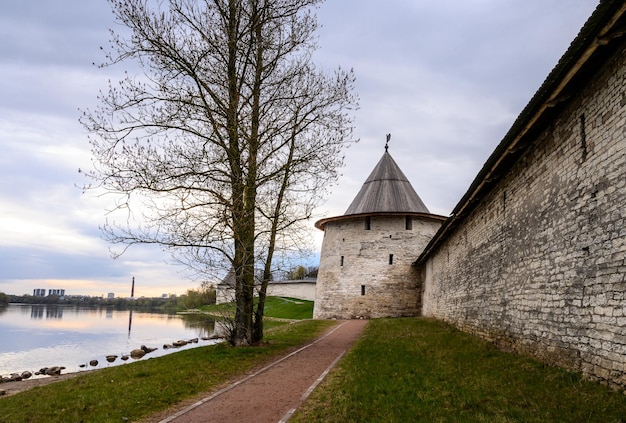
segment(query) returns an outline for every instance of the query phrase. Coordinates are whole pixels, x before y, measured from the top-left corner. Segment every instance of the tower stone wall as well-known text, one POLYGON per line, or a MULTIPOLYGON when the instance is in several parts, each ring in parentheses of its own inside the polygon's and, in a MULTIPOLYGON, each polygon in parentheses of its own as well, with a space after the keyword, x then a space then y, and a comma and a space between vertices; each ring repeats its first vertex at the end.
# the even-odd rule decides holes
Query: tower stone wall
POLYGON ((418 282, 416 271, 411 265, 441 225, 441 219, 404 215, 376 215, 349 217, 326 223, 316 289, 316 299, 314 309, 314 318, 339 318, 343 319, 409 316, 419 315, 421 310, 421 286, 418 282))

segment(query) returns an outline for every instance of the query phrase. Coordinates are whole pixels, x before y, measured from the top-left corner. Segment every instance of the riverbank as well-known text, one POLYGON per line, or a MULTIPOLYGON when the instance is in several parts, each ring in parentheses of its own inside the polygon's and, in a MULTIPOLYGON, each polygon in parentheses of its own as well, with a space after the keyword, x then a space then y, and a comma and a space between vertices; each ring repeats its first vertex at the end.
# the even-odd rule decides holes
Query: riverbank
POLYGON ((75 421, 139 421, 155 413, 162 412, 200 395, 218 389, 230 380, 245 374, 287 353, 315 338, 337 322, 309 320, 292 324, 285 324, 269 331, 261 346, 233 348, 227 343, 189 349, 172 354, 90 372, 79 373, 79 377, 69 377, 13 395, 0 397, 1 420, 5 422, 34 423, 44 421, 48 423, 75 421))
POLYGON ((64 366, 62 373, 71 373, 120 365, 129 362, 121 359, 143 345, 150 349, 158 348, 148 355, 152 357, 170 353, 163 346, 177 341, 198 339, 198 343, 181 347, 185 349, 214 341, 204 341, 214 335, 214 319, 207 316, 169 314, 111 310, 105 308, 11 304, 0 312, 0 377, 8 377, 14 373, 30 372, 34 374, 44 367, 64 366))
MULTIPOLYGON (((6 395, 6 397, 32 389, 32 388, 45 386, 91 373, 102 369, 95 369, 93 370, 86 370, 52 376, 47 376, 29 379, 13 382, 0 383, 0 398, 6 395)), ((266 320, 287 323, 292 323, 296 321, 295 319, 286 319, 267 317, 266 320)), ((187 311, 187 314, 192 314, 203 313, 202 311, 196 310, 187 311)), ((173 353, 177 351, 172 351, 173 353)))
POLYGON ((74 378, 79 376, 88 374, 98 370, 88 370, 86 371, 62 374, 55 376, 50 376, 13 382, 0 383, 0 399, 4 396, 9 396, 32 389, 36 387, 46 386, 58 382, 74 378))

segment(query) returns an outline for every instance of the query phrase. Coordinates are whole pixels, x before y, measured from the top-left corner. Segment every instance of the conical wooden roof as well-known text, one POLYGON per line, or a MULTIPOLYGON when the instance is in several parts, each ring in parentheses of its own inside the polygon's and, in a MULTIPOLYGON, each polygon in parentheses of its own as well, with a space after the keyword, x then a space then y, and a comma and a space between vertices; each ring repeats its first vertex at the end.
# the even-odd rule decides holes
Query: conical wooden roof
POLYGON ((389 153, 386 150, 382 157, 369 176, 343 216, 361 214, 388 213, 420 213, 429 214, 429 211, 411 185, 409 181, 389 153))

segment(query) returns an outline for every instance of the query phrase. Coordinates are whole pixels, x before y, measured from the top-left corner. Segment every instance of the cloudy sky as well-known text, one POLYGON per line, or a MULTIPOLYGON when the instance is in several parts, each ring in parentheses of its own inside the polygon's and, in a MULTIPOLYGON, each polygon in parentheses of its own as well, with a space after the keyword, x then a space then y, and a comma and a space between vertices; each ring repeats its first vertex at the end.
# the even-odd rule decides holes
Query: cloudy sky
MULTIPOLYGON (((346 165, 326 204, 319 211, 319 217, 342 214, 384 151, 385 134, 392 133, 389 150, 431 212, 448 216, 496 145, 572 41, 598 2, 594 0, 328 0, 317 12, 321 26, 316 63, 329 71, 339 66, 355 69, 361 109, 356 113, 356 135, 361 141, 346 150, 346 165)), ((156 248, 132 248, 118 260, 113 260, 98 228, 106 219, 104 200, 82 193, 78 186, 84 182, 77 170, 91 166, 86 131, 78 124, 79 110, 95 107, 98 90, 106 87, 107 80, 117 78, 121 69, 99 69, 91 64, 104 60, 99 46, 107 46, 110 28, 116 28, 107 0, 23 0, 1 2, 0 16, 0 291, 16 294, 31 293, 34 288, 65 288, 67 294, 102 295, 112 291, 118 296, 129 296, 131 276, 137 279, 136 295, 154 296, 163 293, 181 293, 196 286, 156 248)), ((321 234, 315 235, 314 244, 320 246, 321 234)))

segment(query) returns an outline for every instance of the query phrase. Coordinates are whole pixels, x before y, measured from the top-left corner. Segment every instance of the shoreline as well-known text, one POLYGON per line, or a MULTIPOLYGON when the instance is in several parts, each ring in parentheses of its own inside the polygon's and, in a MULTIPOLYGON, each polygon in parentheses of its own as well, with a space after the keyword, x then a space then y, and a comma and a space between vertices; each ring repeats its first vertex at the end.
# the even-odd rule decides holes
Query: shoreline
POLYGON ((67 373, 59 375, 30 379, 14 382, 10 382, 0 383, 0 402, 2 398, 14 395, 18 393, 26 391, 39 386, 45 386, 54 383, 69 379, 71 379, 84 374, 89 374, 100 369, 95 369, 93 370, 86 370, 84 371, 67 373))
MULTIPOLYGON (((73 378, 85 374, 89 374, 112 366, 96 368, 85 370, 70 371, 59 375, 41 376, 37 376, 19 381, 4 382, 0 382, 0 399, 40 386, 45 386, 57 382, 73 378)), ((157 349, 161 353, 149 357, 145 356, 132 360, 135 361, 146 359, 157 358, 189 349, 214 345, 221 342, 224 342, 224 338, 214 337, 209 339, 203 339, 203 341, 211 341, 211 343, 202 344, 190 342, 180 347, 173 347, 170 349, 157 349)), ((113 366, 121 366, 130 364, 133 362, 120 362, 113 366)))

